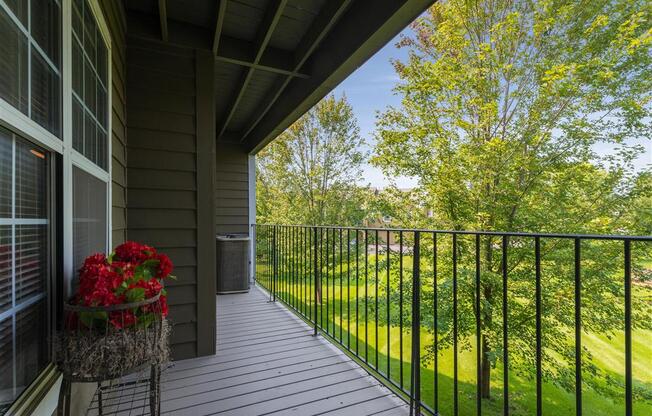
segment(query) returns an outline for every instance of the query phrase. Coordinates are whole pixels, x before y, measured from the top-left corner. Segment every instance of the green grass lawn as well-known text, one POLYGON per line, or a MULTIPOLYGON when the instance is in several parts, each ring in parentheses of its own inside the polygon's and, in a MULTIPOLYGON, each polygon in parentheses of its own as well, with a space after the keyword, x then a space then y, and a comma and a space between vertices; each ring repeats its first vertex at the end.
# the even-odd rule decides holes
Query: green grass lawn
MULTIPOLYGON (((336 278, 335 292, 329 282, 328 303, 324 289, 318 316, 325 330, 363 361, 396 384, 401 386, 401 328, 397 325, 392 325, 388 333, 386 324, 379 324, 377 339, 374 314, 370 312, 365 325, 364 318, 364 286, 351 286, 348 290, 351 295, 347 304, 347 286, 340 287, 336 278), (356 326, 355 300, 358 295, 358 322, 356 326), (376 345, 379 351, 376 360, 376 345), (389 356, 389 377, 387 372, 389 356)), ((582 343, 594 357, 594 363, 612 377, 624 384, 624 335, 609 337, 605 334, 582 333, 582 343)), ((458 360, 459 415, 474 415, 476 410, 476 352, 473 346, 459 351, 458 360)), ((652 331, 633 329, 633 365, 634 387, 646 391, 649 398, 652 394, 652 331)), ((510 371, 509 386, 510 413, 516 415, 530 415, 536 413, 536 383, 530 376, 510 371)), ((438 409, 442 414, 451 414, 453 402, 453 353, 451 348, 439 352, 437 379, 438 409)), ((544 383, 542 396, 544 415, 575 415, 575 394, 551 383, 544 383)), ((609 416, 624 413, 624 387, 622 400, 607 397, 587 386, 583 386, 583 410, 586 415, 609 416)), ((313 286, 307 282, 297 281, 288 289, 288 281, 281 277, 277 283, 277 297, 313 315, 313 286), (308 301, 303 301, 305 292, 308 301)), ((491 374, 492 398, 482 400, 483 415, 502 415, 503 403, 503 369, 500 361, 491 374)), ((435 407, 435 380, 434 363, 422 363, 421 374, 422 401, 431 407, 435 407)), ((402 387, 409 392, 411 342, 409 329, 406 325, 403 329, 403 370, 402 387)), ((652 400, 635 399, 634 410, 636 415, 652 415, 652 400)), ((649 299, 648 305, 652 308, 652 288, 635 285, 633 295, 649 299)), ((422 356, 425 356, 425 347, 433 343, 432 337, 424 327, 421 337, 422 356)), ((263 277, 259 281, 263 286, 271 287, 271 282, 263 277)), ((261 276, 267 276, 264 266, 259 266, 257 273, 261 276)), ((372 284, 368 288, 368 295, 373 296, 374 288, 372 284)), ((474 338, 467 344, 475 346, 474 338)), ((382 303, 386 300, 381 297, 378 302, 382 303)))

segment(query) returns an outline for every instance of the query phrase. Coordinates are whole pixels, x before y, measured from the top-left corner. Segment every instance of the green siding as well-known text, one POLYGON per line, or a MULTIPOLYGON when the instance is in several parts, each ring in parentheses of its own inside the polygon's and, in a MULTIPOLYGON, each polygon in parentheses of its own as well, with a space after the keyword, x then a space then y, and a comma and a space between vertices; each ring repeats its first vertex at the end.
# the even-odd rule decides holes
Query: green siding
POLYGON ((130 139, 127 145, 127 196, 128 238, 153 245, 170 256, 175 266, 176 281, 171 281, 168 286, 170 317, 173 327, 171 339, 173 358, 181 359, 214 353, 215 303, 214 241, 212 219, 212 203, 213 183, 205 180, 206 172, 212 172, 211 146, 215 137, 214 122, 205 120, 206 111, 213 112, 212 108, 202 109, 203 90, 207 90, 212 98, 212 79, 203 79, 198 66, 207 64, 196 51, 128 37, 127 54, 127 88, 129 92, 127 112, 127 129, 130 139), (204 154, 208 150, 208 167, 204 154))
POLYGON ((100 5, 111 34, 112 54, 112 66, 111 70, 112 84, 111 92, 112 108, 112 135, 111 139, 112 149, 111 161, 112 177, 112 241, 114 246, 126 240, 127 213, 126 207, 127 167, 127 159, 126 146, 127 142, 126 125, 126 96, 125 83, 126 67, 125 63, 126 55, 126 18, 123 3, 110 0, 100 0, 100 5))
POLYGON ((243 146, 232 144, 218 144, 216 151, 216 173, 215 204, 216 233, 245 233, 249 231, 248 204, 248 155, 243 146))

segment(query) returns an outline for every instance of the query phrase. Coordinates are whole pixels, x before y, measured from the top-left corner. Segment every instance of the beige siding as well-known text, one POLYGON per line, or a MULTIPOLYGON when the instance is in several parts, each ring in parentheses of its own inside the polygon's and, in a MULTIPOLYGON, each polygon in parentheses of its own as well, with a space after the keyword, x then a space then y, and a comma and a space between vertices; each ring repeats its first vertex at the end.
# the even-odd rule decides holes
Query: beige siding
POLYGON ((248 233, 248 156, 244 148, 231 144, 218 144, 216 151, 216 190, 215 194, 216 220, 216 233, 248 233))
POLYGON ((127 173, 127 163, 126 104, 126 91, 125 86, 126 64, 126 21, 123 3, 110 0, 100 0, 100 4, 111 34, 112 54, 112 85, 111 89, 112 111, 112 133, 111 137, 112 149, 111 161, 112 175, 112 240, 114 246, 125 241, 126 237, 127 218, 126 201, 127 173))

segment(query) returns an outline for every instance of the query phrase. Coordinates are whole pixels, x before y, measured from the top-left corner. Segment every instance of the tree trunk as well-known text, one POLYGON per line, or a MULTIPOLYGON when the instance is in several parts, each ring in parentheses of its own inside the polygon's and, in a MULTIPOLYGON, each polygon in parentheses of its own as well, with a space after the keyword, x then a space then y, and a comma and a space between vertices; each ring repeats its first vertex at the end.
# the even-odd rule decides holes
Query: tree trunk
POLYGON ((482 341, 482 352, 481 375, 481 397, 484 399, 490 399, 490 379, 491 363, 489 357, 489 353, 491 352, 491 348, 487 339, 483 334, 482 341))

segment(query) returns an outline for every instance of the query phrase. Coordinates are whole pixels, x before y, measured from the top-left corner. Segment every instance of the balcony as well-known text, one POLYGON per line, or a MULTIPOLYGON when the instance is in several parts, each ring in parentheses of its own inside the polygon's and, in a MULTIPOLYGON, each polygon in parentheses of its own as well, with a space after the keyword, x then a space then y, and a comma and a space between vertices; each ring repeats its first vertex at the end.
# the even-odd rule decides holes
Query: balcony
MULTIPOLYGON (((196 415, 278 415, 285 414, 308 415, 326 414, 339 415, 407 415, 409 406, 358 365, 355 361, 321 337, 313 337, 313 328, 284 308, 280 302, 270 302, 268 295, 259 288, 253 288, 249 293, 219 296, 217 302, 217 355, 175 362, 163 375, 161 414, 196 415)), ((102 389, 103 401, 102 414, 120 415, 149 414, 147 382, 131 377, 113 386, 102 389)), ((89 410, 88 415, 99 415, 97 394, 89 410)))
POLYGON ((651 333, 645 323, 650 312, 649 291, 641 277, 649 268, 652 237, 592 235, 503 233, 401 229, 256 225, 256 275, 258 283, 269 291, 272 300, 279 301, 405 400, 414 413, 450 415, 515 415, 538 414, 575 415, 650 414, 652 407, 646 395, 650 392, 649 372, 644 367, 651 333))
MULTIPOLYGON (((651 404, 643 396, 649 389, 641 362, 648 356, 644 341, 649 335, 636 320, 650 306, 636 280, 639 261, 648 259, 652 237, 436 231, 432 230, 253 225, 256 238, 256 285, 249 293, 219 296, 217 302, 217 355, 174 362, 163 377, 162 414, 225 415, 298 414, 368 415, 435 414, 447 415, 540 414, 612 414, 615 408, 627 414, 647 414, 651 404), (622 314, 608 334, 595 334, 596 315, 605 312, 586 308, 597 293, 608 296, 622 314), (620 400, 597 394, 602 369, 611 370, 612 388, 622 393, 620 400), (558 379, 550 372, 553 368, 573 381, 560 403, 558 379), (607 275, 599 273, 605 262, 620 262, 607 275), (553 324, 560 316, 569 318, 556 329, 553 324), (495 297, 489 300, 488 287, 498 289, 495 297), (493 363, 485 359, 489 353, 496 354, 493 363), (608 350, 607 337, 617 340, 608 350), (554 307, 563 309, 561 315, 549 311, 554 307), (518 362, 529 353, 532 361, 518 362), (497 267, 492 271, 486 265, 493 262, 497 267)), ((134 378, 104 389, 104 414, 147 414, 146 385, 134 378)), ((96 397, 88 414, 99 414, 96 397)))

